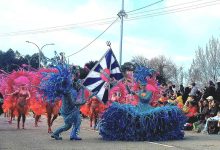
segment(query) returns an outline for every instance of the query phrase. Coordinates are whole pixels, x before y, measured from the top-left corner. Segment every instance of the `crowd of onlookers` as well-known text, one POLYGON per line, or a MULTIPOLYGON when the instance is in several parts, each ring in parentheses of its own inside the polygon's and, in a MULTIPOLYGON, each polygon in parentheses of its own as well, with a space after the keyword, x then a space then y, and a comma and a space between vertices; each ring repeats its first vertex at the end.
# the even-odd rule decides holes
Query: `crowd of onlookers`
POLYGON ((220 82, 217 82, 216 85, 211 81, 209 81, 209 85, 203 89, 202 90, 198 89, 196 84, 194 83, 193 83, 189 86, 184 88, 181 84, 180 87, 176 88, 175 85, 169 84, 170 85, 164 84, 161 86, 162 90, 161 98, 157 101, 159 106, 170 105, 176 105, 181 109, 183 110, 187 117, 187 122, 185 125, 185 130, 193 130, 197 132, 210 133, 218 133, 220 130, 219 131, 220 125, 220 82))

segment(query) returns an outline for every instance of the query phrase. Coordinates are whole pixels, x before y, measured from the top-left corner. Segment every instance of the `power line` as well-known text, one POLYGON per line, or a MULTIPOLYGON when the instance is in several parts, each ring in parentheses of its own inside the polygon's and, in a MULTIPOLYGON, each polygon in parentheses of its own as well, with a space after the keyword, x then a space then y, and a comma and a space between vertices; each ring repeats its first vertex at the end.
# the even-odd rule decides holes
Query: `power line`
POLYGON ((86 27, 89 26, 102 25, 111 23, 113 21, 107 21, 103 22, 90 24, 82 25, 81 26, 77 25, 66 27, 58 28, 54 28, 54 27, 42 30, 41 29, 37 30, 27 30, 15 32, 7 33, 0 34, 0 36, 9 36, 20 35, 33 34, 44 33, 53 32, 57 31, 70 30, 78 28, 86 27))
POLYGON ((141 14, 149 12, 153 12, 158 10, 162 10, 171 8, 176 7, 181 8, 177 6, 179 6, 186 5, 194 3, 196 3, 198 4, 194 4, 197 5, 204 4, 212 2, 220 1, 218 0, 212 1, 210 1, 206 2, 208 1, 201 3, 197 3, 203 1, 205 0, 196 0, 194 1, 188 2, 176 4, 177 5, 173 5, 166 7, 162 7, 155 9, 153 9, 145 11, 140 12, 132 13, 128 16, 130 16, 138 14, 141 14))
POLYGON ((209 3, 209 5, 203 5, 199 4, 202 6, 196 5, 190 6, 179 9, 180 8, 176 9, 163 11, 154 13, 141 15, 132 17, 126 20, 126 21, 130 21, 139 19, 150 18, 152 17, 164 15, 176 13, 186 11, 193 10, 201 8, 208 7, 215 5, 219 5, 220 3, 215 3, 211 2, 213 3, 209 3))
POLYGON ((82 48, 74 53, 68 56, 67 57, 67 58, 72 56, 82 51, 92 44, 94 42, 108 30, 114 23, 116 23, 119 18, 118 16, 115 21, 110 24, 105 30, 94 39, 82 48))
POLYGON ((150 4, 136 9, 129 11, 126 12, 127 14, 133 12, 141 10, 146 8, 157 4, 162 2, 163 1, 165 0, 160 0, 156 2, 150 4))
POLYGON ((73 24, 64 25, 60 26, 48 27, 36 29, 28 30, 24 30, 13 32, 6 33, 2 33, 1 32, 0 37, 5 36, 23 35, 30 34, 45 33, 59 31, 66 30, 70 30, 84 26, 84 27, 87 26, 98 25, 102 25, 107 24, 113 21, 112 19, 116 17, 110 17, 108 18, 101 19, 89 21, 73 24), (110 21, 100 22, 96 22, 99 21, 105 21, 103 20, 108 20, 110 21))
MULTIPOLYGON (((73 24, 64 25, 60 26, 48 27, 36 29, 29 30, 25 30, 13 32, 5 33, 0 34, 0 37, 7 36, 8 36, 25 35, 30 34, 45 33, 59 31, 66 30, 70 30, 82 27, 97 25, 102 25, 111 23, 113 21, 112 19, 116 17, 107 17, 109 18, 100 19, 89 21, 73 24), (99 21, 103 21, 106 20, 105 22, 101 22, 99 21)), ((142 7, 142 8, 146 8, 148 6, 146 6, 142 7)), ((141 8, 138 8, 140 9, 136 9, 136 10, 140 10, 141 8)), ((159 2, 160 1, 156 2, 155 4, 157 3, 159 2)), ((153 5, 154 3, 152 4, 149 5, 153 5)), ((135 11, 134 9, 133 11, 135 11)), ((131 10, 130 12, 132 12, 131 10)))
POLYGON ((192 10, 198 9, 201 8, 208 7, 220 4, 220 3, 216 3, 214 4, 206 5, 204 6, 196 7, 185 9, 180 10, 176 11, 172 11, 168 12, 170 11, 165 12, 150 14, 142 15, 130 18, 124 21, 129 21, 141 19, 149 18, 159 16, 167 15, 168 14, 172 14, 176 13, 181 12, 192 10))
MULTIPOLYGON (((0 37, 9 36, 23 35, 32 34, 36 34, 52 32, 67 30, 70 30, 82 27, 93 26, 99 25, 103 25, 111 23, 115 17, 111 17, 107 18, 101 19, 96 20, 83 22, 74 24, 63 25, 61 26, 48 27, 36 29, 30 30, 26 30, 14 32, 4 33, 0 34, 0 37)), ((170 6, 171 7, 164 7, 147 11, 134 13, 129 14, 129 16, 132 15, 130 16, 137 14, 142 14, 148 12, 164 9, 173 7, 178 6, 184 5, 192 3, 195 3, 199 1, 205 1, 203 0, 197 0, 195 1, 184 3, 179 4, 170 6)), ((140 8, 130 11, 128 13, 137 11, 148 7, 156 4, 163 1, 164 0, 161 0, 156 2, 140 8)), ((141 16, 132 16, 134 17, 127 19, 130 20, 136 20, 136 18, 145 17, 146 17, 146 14, 141 16)), ((164 12, 157 12, 157 14, 147 14, 147 16, 152 15, 158 16, 158 13, 162 13, 164 12)), ((207 2, 205 3, 210 3, 208 2, 207 2)), ((166 14, 168 14, 167 11, 166 14)), ((159 14, 161 15, 163 14, 159 14)))
POLYGON ((66 30, 71 30, 77 28, 89 26, 100 25, 108 24, 112 22, 114 17, 110 18, 108 18, 96 20, 84 22, 74 24, 70 24, 61 26, 48 27, 36 29, 29 30, 25 30, 13 32, 5 33, 0 34, 0 38, 2 36, 9 36, 20 35, 29 34, 44 33, 57 31, 66 30), (107 21, 104 21, 105 20, 107 21))

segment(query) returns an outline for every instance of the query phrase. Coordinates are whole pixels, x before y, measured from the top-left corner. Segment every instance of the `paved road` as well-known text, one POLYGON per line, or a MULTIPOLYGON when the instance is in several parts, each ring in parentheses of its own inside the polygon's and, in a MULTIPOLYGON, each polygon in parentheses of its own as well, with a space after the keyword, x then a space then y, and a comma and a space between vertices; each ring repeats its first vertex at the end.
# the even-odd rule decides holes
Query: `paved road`
MULTIPOLYGON (((220 135, 206 135, 190 132, 186 132, 186 136, 185 136, 184 140, 178 141, 156 142, 133 142, 111 141, 103 141, 97 132, 89 128, 87 119, 84 119, 82 123, 80 135, 83 139, 82 141, 69 141, 69 132, 66 132, 62 135, 63 139, 62 141, 58 141, 51 139, 49 134, 47 133, 46 122, 45 118, 41 119, 40 127, 35 128, 33 125, 34 123, 34 119, 30 117, 27 120, 26 129, 16 130, 16 121, 14 121, 12 125, 8 125, 7 119, 0 115, 0 150, 51 150, 55 149, 60 150, 117 150, 131 150, 135 149, 140 150, 148 150, 146 149, 153 150, 220 150, 220 135)), ((59 126, 62 124, 62 118, 60 117, 55 121, 53 129, 59 126)))

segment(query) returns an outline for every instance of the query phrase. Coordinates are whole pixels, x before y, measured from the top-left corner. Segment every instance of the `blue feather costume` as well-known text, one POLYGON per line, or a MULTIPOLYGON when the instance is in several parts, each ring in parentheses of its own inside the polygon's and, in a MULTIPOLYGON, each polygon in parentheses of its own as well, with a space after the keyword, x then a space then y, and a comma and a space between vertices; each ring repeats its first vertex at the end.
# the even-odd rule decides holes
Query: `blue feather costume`
MULTIPOLYGON (((135 106, 128 104, 123 104, 115 103, 107 109, 103 115, 101 120, 99 124, 99 128, 100 134, 105 140, 112 140, 133 141, 155 141, 174 140, 183 139, 184 135, 183 128, 186 120, 185 116, 181 110, 175 106, 171 106, 157 107, 155 108, 149 105, 150 100, 152 96, 152 92, 148 91, 144 88, 135 93, 139 98, 139 102, 137 106, 135 106)), ((152 74, 152 70, 144 68, 138 67, 135 72, 141 74, 139 75, 135 74, 135 77, 143 86, 146 82, 145 77, 152 74), (138 72, 137 70, 141 71, 142 73, 138 72)))
POLYGON ((65 124, 57 129, 56 130, 51 136, 51 137, 56 139, 57 140, 61 140, 60 134, 64 131, 65 131, 69 130, 73 125, 72 131, 70 135, 70 140, 82 140, 77 135, 80 128, 81 121, 81 117, 79 109, 79 106, 85 104, 84 93, 82 90, 82 100, 77 100, 78 94, 76 90, 72 88, 72 76, 71 71, 67 65, 62 64, 55 67, 58 71, 58 73, 44 73, 43 75, 44 77, 42 81, 40 86, 42 91, 43 91, 44 95, 48 101, 53 103, 55 100, 60 99, 62 100, 62 104, 60 112, 63 118, 64 118, 64 122, 65 124))

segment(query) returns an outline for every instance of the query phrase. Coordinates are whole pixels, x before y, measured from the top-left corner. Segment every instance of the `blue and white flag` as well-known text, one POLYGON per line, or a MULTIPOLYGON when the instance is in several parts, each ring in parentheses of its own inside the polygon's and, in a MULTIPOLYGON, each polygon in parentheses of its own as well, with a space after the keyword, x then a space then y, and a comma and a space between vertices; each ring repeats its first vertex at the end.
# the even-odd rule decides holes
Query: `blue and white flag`
POLYGON ((122 79, 123 79, 123 76, 120 70, 120 68, 115 56, 112 50, 110 48, 95 66, 94 66, 85 79, 83 83, 83 86, 95 95, 98 99, 104 103, 106 103, 108 100, 108 96, 110 88, 117 82, 122 79))

